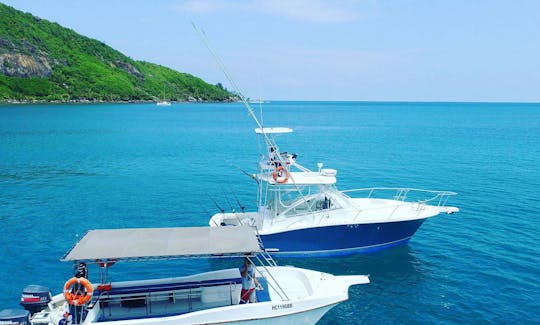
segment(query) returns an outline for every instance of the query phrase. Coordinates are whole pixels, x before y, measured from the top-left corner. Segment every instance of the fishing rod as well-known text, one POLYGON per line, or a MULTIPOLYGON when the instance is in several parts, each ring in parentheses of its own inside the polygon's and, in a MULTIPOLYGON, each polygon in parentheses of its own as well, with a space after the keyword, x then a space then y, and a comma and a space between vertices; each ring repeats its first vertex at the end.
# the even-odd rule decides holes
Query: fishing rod
POLYGON ((219 226, 216 221, 212 219, 212 216, 206 208, 205 208, 199 203, 200 208, 203 209, 213 223, 216 227, 219 226))
POLYGON ((223 193, 224 193, 225 199, 227 202, 233 214, 234 213, 236 212, 233 206, 230 201, 226 191, 222 189, 223 193))
POLYGON ((245 213, 245 206, 242 205, 239 200, 238 197, 237 197, 235 192, 233 191, 232 193, 236 201, 242 212, 243 213, 245 213))
POLYGON ((208 194, 207 195, 218 209, 222 212, 220 213, 225 213, 225 209, 224 209, 219 205, 215 199, 208 194))
POLYGON ((251 174, 246 171, 238 166, 227 161, 228 165, 235 168, 239 170, 244 174, 250 178, 256 181, 258 185, 259 183, 260 185, 259 179, 258 179, 256 174, 251 174))

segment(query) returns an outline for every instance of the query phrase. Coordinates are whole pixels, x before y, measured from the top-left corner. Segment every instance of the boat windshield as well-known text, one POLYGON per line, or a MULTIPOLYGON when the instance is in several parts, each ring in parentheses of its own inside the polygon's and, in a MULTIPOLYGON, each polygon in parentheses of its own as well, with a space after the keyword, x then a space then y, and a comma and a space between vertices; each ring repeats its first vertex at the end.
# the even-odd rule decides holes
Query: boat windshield
POLYGON ((268 206, 272 216, 292 217, 324 210, 339 208, 340 206, 337 200, 332 200, 335 196, 335 191, 332 191, 333 186, 306 186, 295 188, 291 186, 290 188, 286 189, 280 188, 275 190, 268 201, 268 206))

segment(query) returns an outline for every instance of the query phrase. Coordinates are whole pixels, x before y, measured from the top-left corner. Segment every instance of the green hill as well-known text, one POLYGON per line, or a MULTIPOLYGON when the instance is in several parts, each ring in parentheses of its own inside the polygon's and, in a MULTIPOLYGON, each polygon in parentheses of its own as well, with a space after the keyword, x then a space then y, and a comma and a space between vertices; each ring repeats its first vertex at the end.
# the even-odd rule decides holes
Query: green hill
POLYGON ((166 99, 177 101, 223 101, 234 100, 234 96, 219 84, 215 86, 189 74, 178 72, 172 69, 152 63, 134 60, 99 41, 80 35, 69 29, 27 13, 22 12, 0 3, 0 101, 15 100, 29 101, 33 100, 46 101, 149 101, 163 98, 164 88, 166 99))

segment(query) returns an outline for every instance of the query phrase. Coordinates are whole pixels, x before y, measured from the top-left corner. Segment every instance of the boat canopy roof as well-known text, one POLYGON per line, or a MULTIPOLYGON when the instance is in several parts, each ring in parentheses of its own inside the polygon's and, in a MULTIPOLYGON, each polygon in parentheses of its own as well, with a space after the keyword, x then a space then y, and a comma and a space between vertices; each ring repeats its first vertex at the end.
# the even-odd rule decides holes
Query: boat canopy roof
POLYGON ((269 134, 274 134, 289 133, 293 132, 293 129, 285 127, 265 127, 261 128, 256 128, 255 131, 258 134, 264 134, 262 133, 269 134))
POLYGON ((86 261, 90 262, 132 260, 167 259, 183 257, 195 257, 217 255, 235 255, 262 252, 254 230, 250 227, 239 226, 235 227, 186 227, 164 228, 137 228, 89 230, 61 260, 66 261, 86 261))

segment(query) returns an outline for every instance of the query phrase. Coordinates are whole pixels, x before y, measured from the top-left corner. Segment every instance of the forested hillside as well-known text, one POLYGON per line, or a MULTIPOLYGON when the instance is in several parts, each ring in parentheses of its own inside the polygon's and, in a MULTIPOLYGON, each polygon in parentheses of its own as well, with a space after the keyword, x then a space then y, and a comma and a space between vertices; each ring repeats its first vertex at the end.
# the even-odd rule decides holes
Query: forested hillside
POLYGON ((182 73, 169 68, 152 63, 134 60, 101 42, 78 34, 72 30, 0 3, 0 101, 16 100, 25 101, 149 101, 163 98, 163 92, 167 100, 182 101, 224 101, 235 100, 234 96, 219 84, 215 86, 187 73, 182 73))

